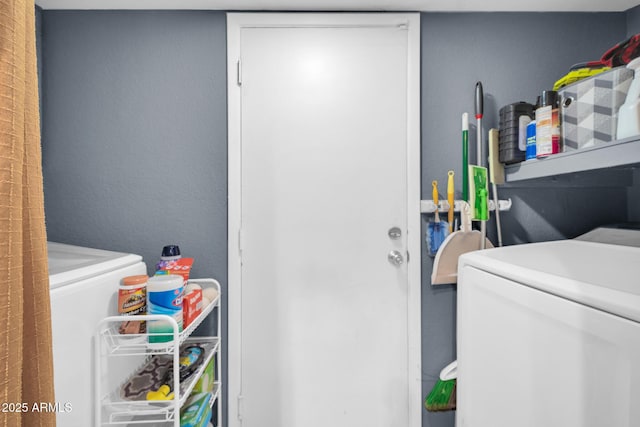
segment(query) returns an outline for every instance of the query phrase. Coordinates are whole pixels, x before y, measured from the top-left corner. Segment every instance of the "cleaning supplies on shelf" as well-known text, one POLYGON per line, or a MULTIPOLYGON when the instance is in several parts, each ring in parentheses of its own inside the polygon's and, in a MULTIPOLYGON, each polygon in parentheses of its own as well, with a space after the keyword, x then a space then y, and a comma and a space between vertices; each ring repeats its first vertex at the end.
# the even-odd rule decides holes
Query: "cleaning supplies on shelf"
POLYGON ((536 159, 536 121, 534 120, 527 125, 526 136, 527 134, 526 144, 526 148, 525 159, 528 160, 536 159))
POLYGON ((430 221, 427 228, 426 242, 427 244, 427 252, 429 256, 435 256, 441 245, 449 233, 449 227, 447 222, 440 220, 438 208, 438 197, 439 199, 437 183, 435 179, 432 183, 432 194, 434 202, 436 206, 434 221, 430 221))
POLYGON ((183 258, 180 253, 180 248, 176 245, 168 245, 163 248, 161 259, 156 265, 156 270, 155 275, 179 275, 183 277, 184 285, 186 286, 194 260, 193 258, 183 258))
POLYGON ((525 159, 526 145, 526 129, 528 125, 534 117, 534 106, 526 102, 520 102, 510 104, 503 107, 499 110, 500 119, 499 126, 499 160, 501 163, 510 164, 521 162, 525 159))
MULTIPOLYGON (((183 330, 183 319, 182 302, 184 281, 182 276, 170 274, 171 275, 159 275, 149 278, 147 284, 147 306, 148 314, 159 314, 166 315, 174 319, 178 325, 179 332, 183 330)), ((149 343, 155 343, 168 342, 173 339, 173 329, 170 323, 163 320, 148 320, 149 343)))
POLYGON ((205 368, 202 374, 196 383, 193 389, 193 392, 210 393, 214 390, 215 380, 215 358, 211 358, 211 359, 205 368))
POLYGON ((156 265, 156 270, 163 270, 169 263, 174 262, 182 258, 179 246, 177 245, 167 245, 163 247, 163 248, 160 260, 156 265))
MULTIPOLYGON (((121 315, 144 315, 147 311, 147 288, 148 275, 135 275, 129 276, 123 278, 118 291, 118 313, 121 315)), ((119 329, 120 334, 142 334, 146 333, 146 321, 123 321, 119 329)))
POLYGON ((539 158, 544 157, 561 152, 561 148, 559 106, 559 101, 558 92, 554 91, 543 91, 541 98, 541 106, 535 111, 536 129, 536 156, 539 158))
POLYGON ((211 394, 209 393, 194 393, 189 398, 185 404, 185 408, 181 411, 180 422, 181 427, 204 427, 208 425, 212 415, 212 411, 210 406, 211 394))
POLYGON ((202 311, 204 307, 203 302, 203 296, 201 287, 194 283, 186 285, 184 292, 182 310, 183 308, 183 327, 186 328, 193 322, 202 311))
MULTIPOLYGON (((190 345, 181 350, 179 361, 179 380, 181 382, 190 377, 203 362, 205 353, 204 348, 198 345, 190 345)), ((174 380, 173 369, 169 369, 163 381, 163 383, 157 390, 147 392, 147 400, 172 400, 174 395, 173 390, 174 380)))
MULTIPOLYGON (((148 393, 158 392, 161 386, 165 384, 169 375, 169 371, 173 372, 173 348, 169 348, 166 352, 159 354, 154 354, 146 361, 144 365, 137 369, 121 387, 117 398, 126 401, 144 401, 148 400, 148 393)), ((188 341, 179 348, 179 356, 183 354, 186 348, 190 346, 197 346, 204 349, 204 354, 203 361, 209 359, 216 359, 215 354, 218 350, 219 341, 215 340, 210 337, 188 338, 188 341)), ((180 397, 179 402, 185 400, 194 379, 193 374, 184 378, 179 382, 180 392, 180 397)), ((202 366, 196 367, 194 372, 197 373, 201 370, 202 366)), ((174 384, 172 380, 169 388, 173 388, 174 384)), ((183 363, 180 356, 177 363, 183 363)), ((123 356, 122 354, 115 357, 123 356)), ((194 387, 193 389, 200 391, 194 387)))

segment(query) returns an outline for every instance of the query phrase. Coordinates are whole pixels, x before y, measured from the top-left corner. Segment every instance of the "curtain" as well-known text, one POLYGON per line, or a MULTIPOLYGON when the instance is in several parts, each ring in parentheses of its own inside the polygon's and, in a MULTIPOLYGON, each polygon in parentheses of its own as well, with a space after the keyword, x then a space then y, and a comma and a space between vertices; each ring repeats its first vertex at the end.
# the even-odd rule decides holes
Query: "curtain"
POLYGON ((39 411, 40 403, 54 403, 51 325, 41 157, 35 33, 35 6, 32 0, 0 0, 0 406, 0 426, 55 426, 55 413, 49 410, 39 411))

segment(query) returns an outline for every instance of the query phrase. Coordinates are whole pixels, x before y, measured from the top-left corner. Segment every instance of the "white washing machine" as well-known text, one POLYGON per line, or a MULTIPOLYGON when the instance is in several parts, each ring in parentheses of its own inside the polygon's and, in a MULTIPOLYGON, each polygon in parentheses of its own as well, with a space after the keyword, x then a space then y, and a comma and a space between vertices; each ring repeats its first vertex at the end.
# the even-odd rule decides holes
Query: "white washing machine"
POLYGON ((639 231, 599 230, 584 236, 584 240, 569 240, 530 244, 478 251, 463 255, 459 261, 457 300, 457 354, 458 366, 456 426, 461 427, 565 427, 640 426, 640 278, 640 248, 626 245, 640 242, 639 231))
POLYGON ((48 247, 53 346, 54 378, 55 394, 56 402, 65 410, 57 412, 57 426, 62 427, 87 427, 93 425, 93 410, 95 401, 93 379, 94 352, 93 339, 98 322, 104 317, 117 314, 117 301, 118 287, 122 278, 131 275, 147 274, 146 267, 140 256, 135 255, 49 242, 48 247))

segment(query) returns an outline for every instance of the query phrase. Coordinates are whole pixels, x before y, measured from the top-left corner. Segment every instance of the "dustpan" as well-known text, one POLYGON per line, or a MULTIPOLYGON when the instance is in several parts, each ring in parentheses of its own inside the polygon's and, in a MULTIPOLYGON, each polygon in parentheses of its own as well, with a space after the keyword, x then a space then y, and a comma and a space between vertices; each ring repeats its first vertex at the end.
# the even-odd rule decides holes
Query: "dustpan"
POLYGON ((485 238, 485 248, 493 248, 492 243, 479 231, 471 229, 470 209, 471 210, 469 203, 464 202, 461 211, 461 230, 456 231, 448 236, 441 245, 435 257, 431 280, 432 285, 448 284, 457 282, 457 275, 458 259, 461 254, 481 249, 481 240, 485 238))

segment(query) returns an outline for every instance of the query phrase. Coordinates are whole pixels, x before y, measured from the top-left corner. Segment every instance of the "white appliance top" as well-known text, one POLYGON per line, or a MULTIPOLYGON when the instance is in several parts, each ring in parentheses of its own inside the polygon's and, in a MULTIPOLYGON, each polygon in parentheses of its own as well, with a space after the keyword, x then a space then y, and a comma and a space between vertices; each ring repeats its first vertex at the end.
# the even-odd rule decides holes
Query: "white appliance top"
POLYGON ((594 242, 614 244, 619 245, 640 247, 640 223, 625 223, 623 224, 613 224, 597 228, 576 238, 576 240, 590 241, 594 242))
POLYGON ((462 255, 459 260, 459 269, 467 265, 546 292, 623 317, 640 322, 640 248, 635 247, 576 240, 558 241, 528 244, 477 251, 462 255))
POLYGON ((83 247, 51 242, 47 242, 50 289, 52 289, 92 277, 121 268, 141 262, 142 257, 138 255, 129 254, 83 247))

